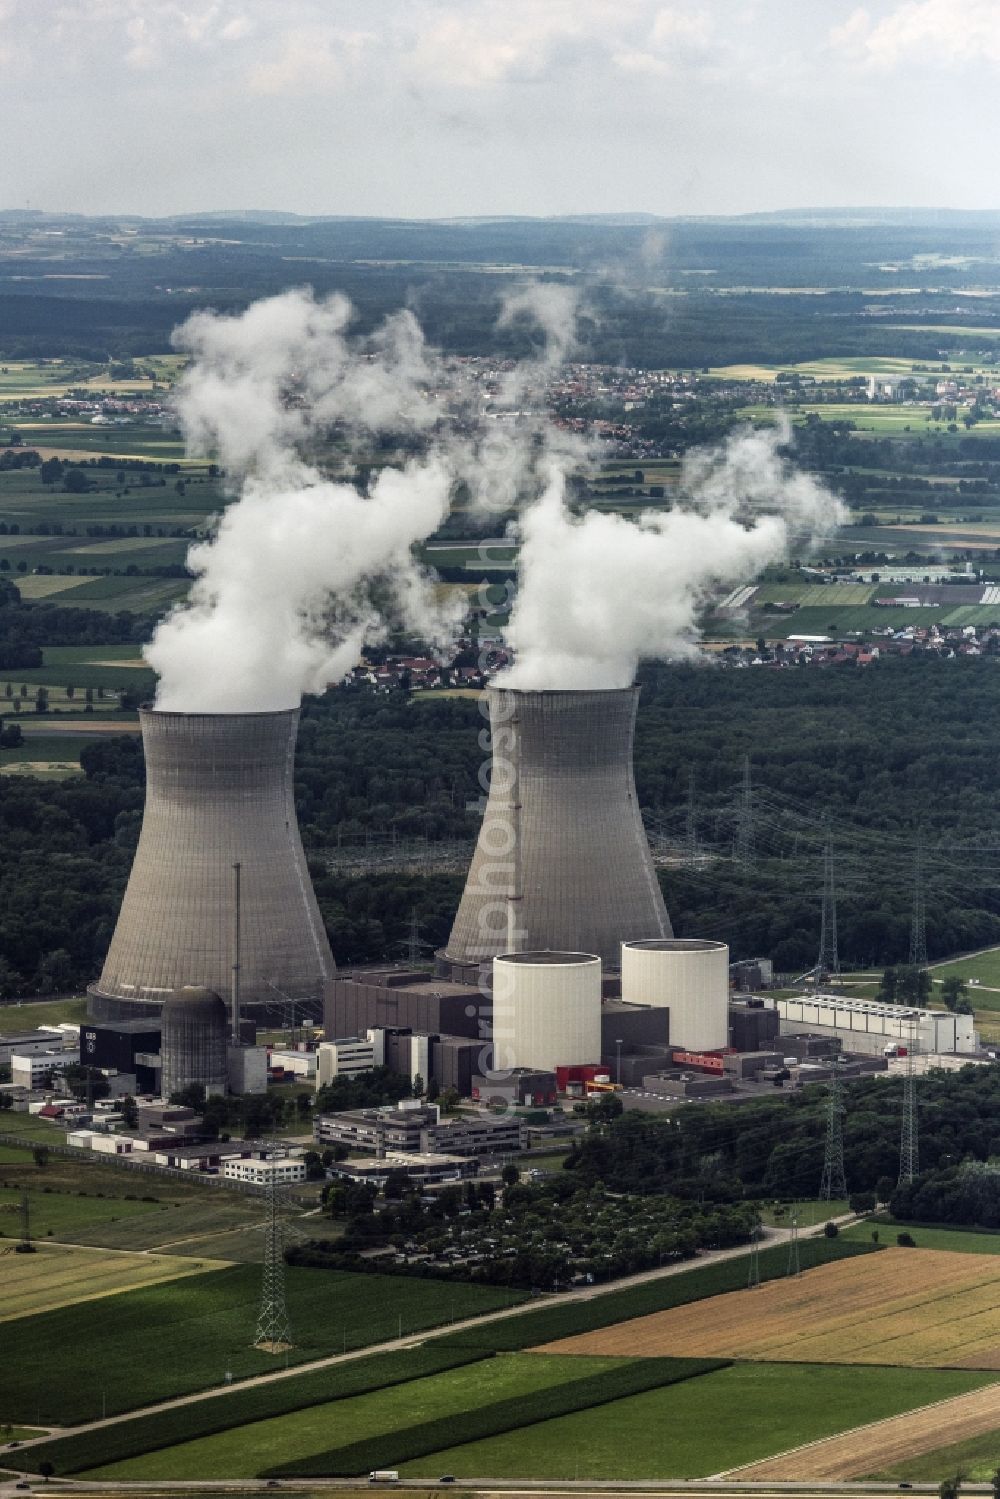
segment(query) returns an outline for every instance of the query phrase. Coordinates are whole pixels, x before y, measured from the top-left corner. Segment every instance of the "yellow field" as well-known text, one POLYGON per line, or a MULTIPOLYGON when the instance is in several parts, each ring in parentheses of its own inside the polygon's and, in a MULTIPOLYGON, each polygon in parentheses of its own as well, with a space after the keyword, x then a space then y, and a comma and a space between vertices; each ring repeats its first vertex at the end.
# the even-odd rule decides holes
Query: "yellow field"
POLYGON ((726 1473, 726 1477, 743 1482, 780 1481, 845 1480, 880 1471, 921 1454, 996 1430, 1000 1423, 1000 1384, 993 1385, 820 1440, 726 1473))
POLYGON ((186 1257, 124 1252, 59 1245, 38 1244, 36 1254, 25 1255, 5 1251, 0 1259, 4 1291, 0 1322, 86 1300, 95 1299, 209 1270, 227 1268, 227 1262, 186 1257))
POLYGON ((66 591, 92 581, 91 577, 82 575, 77 577, 51 574, 17 576, 16 585, 23 599, 33 599, 44 598, 52 594, 66 591))
POLYGON ((1000 1264, 996 1257, 943 1251, 890 1248, 879 1253, 815 1268, 796 1278, 775 1280, 755 1289, 731 1293, 545 1345, 541 1352, 644 1356, 723 1357, 752 1360, 1000 1369, 1000 1264))

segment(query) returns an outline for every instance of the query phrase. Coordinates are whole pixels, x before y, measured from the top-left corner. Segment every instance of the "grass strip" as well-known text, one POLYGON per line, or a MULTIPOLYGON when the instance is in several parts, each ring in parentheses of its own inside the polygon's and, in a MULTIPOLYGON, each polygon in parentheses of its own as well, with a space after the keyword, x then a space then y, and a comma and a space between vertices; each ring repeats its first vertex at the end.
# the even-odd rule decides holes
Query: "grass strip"
MULTIPOLYGON (((477 1348, 498 1352, 520 1350, 747 1287, 748 1257, 741 1256, 692 1269, 682 1274, 660 1278, 583 1301, 544 1306, 537 1311, 445 1335, 440 1341, 450 1346, 477 1348)), ((883 1246, 821 1237, 799 1241, 799 1258, 802 1271, 861 1253, 877 1252, 883 1246)), ((783 1244, 759 1252, 760 1281, 776 1279, 788 1273, 788 1248, 783 1244)))
POLYGON ((262 1477, 351 1477, 380 1467, 395 1466, 453 1446, 495 1436, 544 1421, 610 1403, 621 1398, 688 1380, 727 1367, 729 1361, 661 1358, 639 1360, 533 1393, 529 1404, 523 1397, 514 1397, 379 1434, 263 1471, 262 1477))
POLYGON ((3 1455, 5 1467, 36 1473, 41 1462, 51 1462, 56 1474, 66 1475, 129 1458, 332 1400, 367 1394, 493 1357, 490 1351, 442 1346, 436 1341, 419 1348, 373 1355, 329 1368, 244 1389, 108 1426, 54 1439, 27 1450, 3 1455))

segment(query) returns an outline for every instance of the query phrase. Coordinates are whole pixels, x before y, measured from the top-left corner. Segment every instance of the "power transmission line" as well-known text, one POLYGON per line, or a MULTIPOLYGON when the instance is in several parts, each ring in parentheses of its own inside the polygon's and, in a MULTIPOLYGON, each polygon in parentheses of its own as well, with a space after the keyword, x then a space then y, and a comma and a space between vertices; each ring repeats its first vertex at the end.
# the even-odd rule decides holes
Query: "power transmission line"
POLYGON ((916 1039, 916 1017, 907 1020, 907 1045, 906 1068, 904 1077, 899 1176, 899 1184, 912 1182, 919 1172, 919 1145, 915 1063, 916 1039))
POLYGON ((271 1163, 271 1170, 266 1184, 262 1292, 254 1346, 269 1352, 279 1352, 291 1346, 291 1331, 285 1291, 284 1226, 281 1210, 282 1200, 278 1185, 277 1159, 280 1153, 278 1142, 270 1142, 265 1159, 271 1163))
POLYGON ((919 835, 914 854, 913 875, 913 901, 910 937, 909 962, 911 966, 925 967, 928 961, 926 939, 924 886, 924 855, 922 839, 919 835))
POLYGON ((828 836, 825 847, 823 859, 824 875, 819 954, 817 964, 818 974, 840 974, 837 928, 836 899, 833 846, 832 839, 828 836))
POLYGON ((692 768, 689 772, 685 830, 685 859, 688 869, 696 868, 698 861, 697 819, 695 797, 695 775, 692 768))
POLYGON ((742 786, 737 816, 737 826, 734 850, 734 859, 745 875, 751 874, 755 864, 755 840, 753 794, 750 757, 748 753, 744 758, 742 786))
POLYGON ((24 1189, 21 1196, 20 1213, 21 1236, 17 1248, 17 1253, 28 1254, 37 1252, 31 1239, 30 1220, 30 1203, 28 1190, 24 1189))
POLYGON ((751 1230, 751 1247, 748 1266, 748 1278, 747 1283, 748 1289, 758 1288, 761 1284, 759 1248, 760 1226, 760 1220, 756 1219, 751 1230))
POLYGON ((786 1273, 789 1277, 801 1274, 798 1233, 798 1215, 793 1215, 791 1222, 791 1237, 789 1243, 789 1252, 786 1273))
POLYGON ((843 1146, 843 1122, 844 1108, 842 1099, 840 1075, 836 1069, 838 1064, 835 1058, 833 1064, 834 1069, 829 1082, 827 1104, 827 1121, 824 1160, 819 1196, 827 1201, 845 1199, 847 1195, 843 1146))

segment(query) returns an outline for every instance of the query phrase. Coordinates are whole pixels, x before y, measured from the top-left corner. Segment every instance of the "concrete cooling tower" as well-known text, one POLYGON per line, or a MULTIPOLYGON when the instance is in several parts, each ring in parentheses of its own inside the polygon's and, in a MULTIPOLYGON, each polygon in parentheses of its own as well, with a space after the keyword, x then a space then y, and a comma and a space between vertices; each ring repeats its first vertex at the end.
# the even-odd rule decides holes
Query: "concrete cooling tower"
POLYGON ((606 966, 618 968, 622 940, 672 937, 672 929, 653 867, 636 797, 632 756, 638 687, 611 690, 527 691, 488 688, 493 755, 491 788, 468 880, 442 961, 451 966, 481 964, 505 952, 542 950, 585 952, 599 956, 606 966))
POLYGON ((274 1003, 281 995, 298 1001, 317 999, 335 967, 308 873, 293 804, 293 762, 299 710, 238 714, 187 714, 146 708, 140 711, 147 775, 146 800, 140 837, 121 910, 101 977, 90 989, 90 1018, 114 1021, 157 1011, 172 991, 192 986, 234 998, 234 965, 238 960, 238 998, 244 1003, 274 1003))

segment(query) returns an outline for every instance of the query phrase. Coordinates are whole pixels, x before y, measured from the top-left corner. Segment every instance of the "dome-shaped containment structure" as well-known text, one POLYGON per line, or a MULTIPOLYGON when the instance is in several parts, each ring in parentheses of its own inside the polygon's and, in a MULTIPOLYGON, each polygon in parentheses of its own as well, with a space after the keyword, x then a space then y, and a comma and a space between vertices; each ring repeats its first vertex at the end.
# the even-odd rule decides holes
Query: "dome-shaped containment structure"
POLYGON ((218 994, 208 989, 190 986, 178 989, 167 997, 161 1010, 161 1093, 165 1100, 195 1084, 203 1086, 207 1094, 225 1093, 227 1073, 228 1016, 226 1006, 218 994))
POLYGON ((601 1059, 601 960, 596 954, 576 952, 532 951, 499 955, 493 962, 493 1073, 514 1067, 555 1070, 556 1066, 599 1063, 601 1059))

